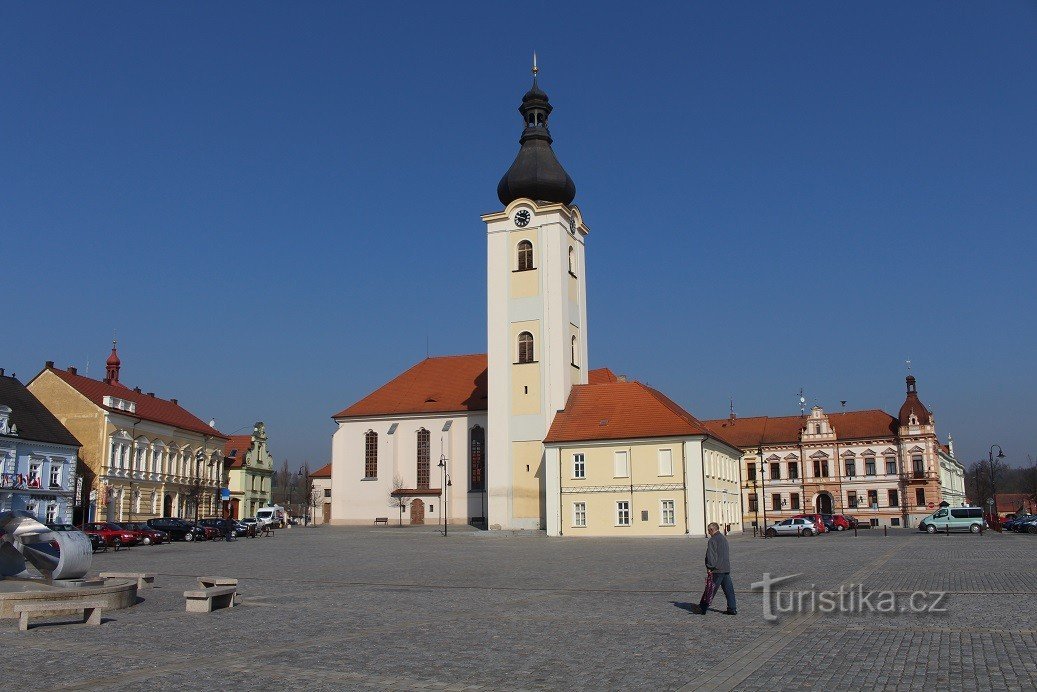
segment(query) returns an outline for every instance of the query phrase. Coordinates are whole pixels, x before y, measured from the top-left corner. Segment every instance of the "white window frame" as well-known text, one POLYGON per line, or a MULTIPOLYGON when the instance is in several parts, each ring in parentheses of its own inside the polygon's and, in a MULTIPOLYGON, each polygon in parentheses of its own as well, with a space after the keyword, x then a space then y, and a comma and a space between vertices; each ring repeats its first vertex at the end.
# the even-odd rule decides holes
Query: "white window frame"
POLYGON ((584 528, 587 526, 586 517, 586 502, 573 502, 573 519, 572 526, 578 528, 584 528))
POLYGON ((49 483, 48 488, 61 488, 61 464, 51 459, 49 473, 49 483))
POLYGON ((586 479, 586 465, 584 453, 573 453, 573 472, 572 479, 586 479))
POLYGON ((46 523, 50 524, 57 523, 58 515, 58 505, 55 503, 48 503, 46 511, 46 523))
POLYGON ((661 477, 673 477, 673 458, 672 449, 668 448, 658 450, 658 456, 659 468, 658 475, 661 477))
POLYGON ((632 512, 629 501, 616 501, 616 526, 632 526, 632 512), (624 522, 624 511, 626 521, 624 522))
POLYGON ((614 477, 619 478, 626 478, 630 477, 629 451, 614 451, 614 477), (620 465, 622 459, 622 469, 620 465))
POLYGON ((660 500, 660 526, 676 526, 676 504, 674 500, 670 499, 660 500), (667 521, 667 512, 669 515, 669 521, 667 521))

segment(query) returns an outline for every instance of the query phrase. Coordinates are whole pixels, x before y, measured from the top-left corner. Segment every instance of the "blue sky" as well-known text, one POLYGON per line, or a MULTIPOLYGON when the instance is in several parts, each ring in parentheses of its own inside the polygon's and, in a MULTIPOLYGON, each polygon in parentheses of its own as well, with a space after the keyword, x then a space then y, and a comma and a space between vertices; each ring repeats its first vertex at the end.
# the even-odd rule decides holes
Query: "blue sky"
POLYGON ((0 236, 5 267, 2 366, 27 381, 49 359, 100 376, 113 330, 118 330, 125 382, 180 401, 227 432, 264 419, 277 458, 320 465, 330 460, 331 416, 431 351, 446 354, 485 351, 485 238, 479 215, 499 208, 495 186, 517 152, 519 99, 528 86, 530 53, 540 54, 542 87, 552 96, 555 151, 577 184, 577 200, 591 229, 587 261, 591 363, 652 383, 702 418, 726 416, 730 397, 739 415, 794 415, 801 386, 812 404, 898 410, 909 358, 942 437, 952 432, 962 461, 975 460, 997 441, 1016 465, 1037 454, 1034 258, 1037 247, 1037 6, 1033 3, 537 3, 184 3, 5 3, 0 6, 0 236))

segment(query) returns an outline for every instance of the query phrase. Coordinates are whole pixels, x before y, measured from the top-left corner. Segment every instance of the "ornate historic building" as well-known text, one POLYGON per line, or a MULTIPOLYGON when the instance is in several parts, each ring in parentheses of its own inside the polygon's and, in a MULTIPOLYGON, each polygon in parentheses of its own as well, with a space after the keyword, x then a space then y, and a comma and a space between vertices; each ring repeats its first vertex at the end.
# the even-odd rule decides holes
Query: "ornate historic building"
POLYGON ((232 435, 224 445, 223 449, 226 484, 230 497, 224 500, 224 515, 238 519, 249 517, 254 517, 257 509, 272 504, 272 485, 274 473, 274 459, 269 450, 264 422, 256 422, 251 435, 232 435))
POLYGON ((177 399, 166 400, 138 388, 129 388, 120 381, 121 362, 114 344, 101 381, 79 374, 76 368, 57 369, 51 360, 27 387, 82 443, 81 457, 84 463, 84 493, 87 498, 87 520, 130 521, 162 516, 193 518, 218 513, 219 493, 223 478, 222 447, 227 438, 214 427, 204 422, 181 406, 177 399))
POLYGON ((908 375, 906 397, 897 417, 879 410, 828 413, 816 406, 804 416, 730 418, 705 422, 706 426, 728 438, 742 450, 742 490, 745 526, 760 526, 801 513, 848 513, 873 526, 916 526, 919 520, 932 513, 942 501, 956 506, 964 503, 964 468, 954 459, 952 447, 942 445, 937 438, 933 416, 918 397, 915 378, 908 375))

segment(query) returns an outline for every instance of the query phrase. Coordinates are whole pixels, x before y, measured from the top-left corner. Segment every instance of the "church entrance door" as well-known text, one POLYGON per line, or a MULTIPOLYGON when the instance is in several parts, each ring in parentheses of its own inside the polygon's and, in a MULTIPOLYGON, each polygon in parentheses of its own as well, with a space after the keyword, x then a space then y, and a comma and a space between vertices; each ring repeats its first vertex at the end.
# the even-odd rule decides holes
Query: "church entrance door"
POLYGON ((816 506, 818 514, 833 514, 833 500, 831 495, 825 492, 821 492, 816 499, 816 506))
POLYGON ((323 521, 325 524, 329 524, 331 519, 331 503, 325 503, 323 506, 323 521))
POLYGON ((412 501, 410 509, 410 523, 413 525, 423 525, 424 521, 425 507, 423 501, 419 499, 416 499, 412 501))

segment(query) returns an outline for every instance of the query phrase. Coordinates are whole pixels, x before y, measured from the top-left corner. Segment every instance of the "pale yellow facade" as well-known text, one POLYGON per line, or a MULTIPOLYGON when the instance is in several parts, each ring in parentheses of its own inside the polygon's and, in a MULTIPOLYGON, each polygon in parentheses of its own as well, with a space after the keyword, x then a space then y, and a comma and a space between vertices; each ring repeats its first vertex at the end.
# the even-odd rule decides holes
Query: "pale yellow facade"
POLYGON ((509 291, 512 298, 521 298, 537 296, 540 292, 540 275, 539 271, 540 263, 540 237, 536 228, 527 229, 510 232, 510 241, 513 248, 512 256, 516 259, 512 268, 509 291), (518 270, 518 245, 523 241, 531 242, 533 247, 533 269, 518 270))

